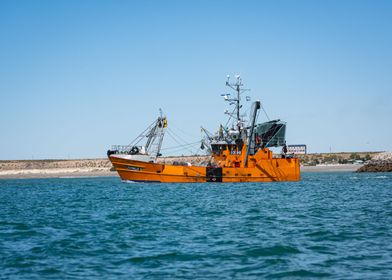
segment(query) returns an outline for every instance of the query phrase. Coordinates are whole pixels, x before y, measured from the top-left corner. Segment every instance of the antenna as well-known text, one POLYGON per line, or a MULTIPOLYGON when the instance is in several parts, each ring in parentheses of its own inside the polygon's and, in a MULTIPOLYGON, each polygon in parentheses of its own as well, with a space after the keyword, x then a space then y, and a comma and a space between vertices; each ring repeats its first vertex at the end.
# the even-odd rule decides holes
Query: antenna
MULTIPOLYGON (((227 75, 227 78, 226 85, 236 92, 236 98, 230 98, 229 95, 231 94, 226 94, 222 95, 224 98, 224 100, 229 102, 229 105, 235 105, 236 107, 235 112, 237 127, 238 132, 241 133, 241 127, 243 122, 241 118, 240 110, 242 107, 241 103, 240 105, 241 99, 241 94, 245 91, 249 91, 249 89, 243 89, 242 86, 243 86, 241 77, 238 73, 235 77, 236 81, 234 83, 230 83, 230 75, 227 75)), ((246 97, 246 101, 250 101, 250 97, 246 97)))

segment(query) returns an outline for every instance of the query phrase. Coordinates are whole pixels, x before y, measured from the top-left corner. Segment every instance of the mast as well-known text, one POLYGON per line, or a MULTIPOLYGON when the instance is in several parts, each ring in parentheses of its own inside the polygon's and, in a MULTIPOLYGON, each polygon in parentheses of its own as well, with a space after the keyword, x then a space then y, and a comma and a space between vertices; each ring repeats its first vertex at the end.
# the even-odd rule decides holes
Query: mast
MULTIPOLYGON (((242 107, 241 102, 241 94, 246 91, 248 91, 251 89, 246 89, 242 88, 243 85, 242 80, 240 75, 235 76, 236 80, 234 83, 230 83, 230 77, 228 74, 227 77, 226 86, 230 87, 232 89, 236 92, 236 97, 234 98, 230 98, 230 94, 224 94, 220 95, 223 96, 225 101, 229 101, 229 105, 235 105, 234 111, 230 113, 230 112, 226 110, 225 113, 232 117, 236 119, 236 129, 238 132, 240 137, 241 137, 243 128, 243 121, 241 117, 240 111, 242 107)), ((250 97, 246 95, 246 101, 250 101, 250 97)))
POLYGON ((226 85, 236 91, 236 98, 232 99, 228 99, 229 94, 225 95, 225 100, 232 102, 229 104, 231 104, 235 103, 236 107, 235 112, 236 110, 237 129, 240 134, 241 134, 241 125, 240 110, 242 106, 240 104, 240 100, 241 93, 245 90, 241 89, 241 86, 243 86, 242 81, 240 75, 236 75, 236 82, 234 83, 230 83, 229 81, 230 77, 228 74, 227 77, 226 85))
POLYGON ((239 76, 238 76, 236 85, 237 99, 236 101, 237 105, 236 103, 237 119, 237 126, 239 133, 240 131, 240 81, 241 81, 239 76))
POLYGON ((256 101, 253 103, 252 110, 252 120, 250 130, 250 134, 248 138, 247 148, 246 153, 244 164, 244 167, 247 167, 248 162, 248 158, 250 151, 252 143, 253 138, 254 128, 258 110, 260 109, 260 101, 256 101))
POLYGON ((165 116, 164 116, 162 111, 160 108, 160 115, 156 121, 154 126, 147 135, 148 139, 145 147, 148 153, 155 156, 155 160, 159 155, 160 157, 160 152, 162 144, 165 131, 167 127, 167 120, 165 116))

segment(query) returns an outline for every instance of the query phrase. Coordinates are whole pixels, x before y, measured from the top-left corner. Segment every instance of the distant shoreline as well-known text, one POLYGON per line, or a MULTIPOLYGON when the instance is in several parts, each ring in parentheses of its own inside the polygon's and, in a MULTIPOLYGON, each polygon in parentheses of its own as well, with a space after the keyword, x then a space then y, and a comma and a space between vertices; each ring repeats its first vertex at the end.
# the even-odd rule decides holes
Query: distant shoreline
POLYGON ((305 173, 310 172, 354 172, 358 170, 359 168, 363 166, 364 165, 352 164, 338 164, 336 165, 325 165, 305 166, 301 166, 301 172, 305 173))
POLYGON ((46 169, 40 170, 32 170, 28 169, 22 171, 0 172, 0 179, 32 179, 37 178, 35 179, 56 178, 78 178, 101 177, 118 177, 118 173, 114 171, 102 170, 82 170, 84 169, 78 170, 50 170, 46 169))
MULTIPOLYGON (((109 160, 105 159, 83 159, 79 160, 14 160, 0 161, 0 179, 12 179, 45 178, 66 178, 101 177, 119 177, 116 171, 111 171, 112 166, 109 160)), ((354 172, 362 166, 357 164, 326 164, 328 165, 301 166, 301 172, 305 173, 310 172, 354 172)), ((193 164, 205 160, 205 157, 198 156, 200 157, 169 157, 160 159, 168 164, 177 159, 181 160, 185 159, 190 161, 194 160, 193 164)))
POLYGON ((98 177, 117 176, 117 172, 111 171, 112 165, 108 159, 79 159, 77 160, 10 160, 0 161, 0 179, 33 178, 60 178, 83 177, 98 177))

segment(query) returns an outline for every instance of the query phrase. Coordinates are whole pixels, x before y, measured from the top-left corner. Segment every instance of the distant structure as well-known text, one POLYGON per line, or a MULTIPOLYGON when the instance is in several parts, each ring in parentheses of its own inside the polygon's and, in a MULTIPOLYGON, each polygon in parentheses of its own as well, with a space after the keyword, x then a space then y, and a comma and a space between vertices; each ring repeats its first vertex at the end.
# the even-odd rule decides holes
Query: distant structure
POLYGON ((297 145, 289 145, 287 146, 288 150, 288 153, 291 154, 307 154, 307 146, 304 144, 299 144, 297 145))

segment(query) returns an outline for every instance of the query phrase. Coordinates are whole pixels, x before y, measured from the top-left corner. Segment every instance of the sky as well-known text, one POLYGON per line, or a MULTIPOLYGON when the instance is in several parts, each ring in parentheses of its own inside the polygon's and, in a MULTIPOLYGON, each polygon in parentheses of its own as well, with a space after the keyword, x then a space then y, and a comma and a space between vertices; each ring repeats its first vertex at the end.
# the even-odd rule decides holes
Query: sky
MULTIPOLYGON (((309 152, 343 152, 392 150, 392 1, 330 0, 310 1, 219 1, 215 0, 181 1, 101 1, 97 0, 71 1, 38 1, 2 0, 0 4, 0 160, 17 159, 86 158, 105 157, 107 149, 114 144, 128 144, 156 118, 161 107, 167 117, 169 126, 185 142, 196 142, 201 138, 200 125, 213 132, 228 118, 223 113, 229 104, 224 103, 221 94, 231 92, 225 87, 226 75, 240 74, 252 100, 260 100, 270 119, 281 119, 287 122, 286 136, 288 144, 306 144, 309 152)), ((165 137, 164 146, 171 147, 176 143, 165 137)), ((259 123, 267 120, 265 115, 260 114, 259 123)))

